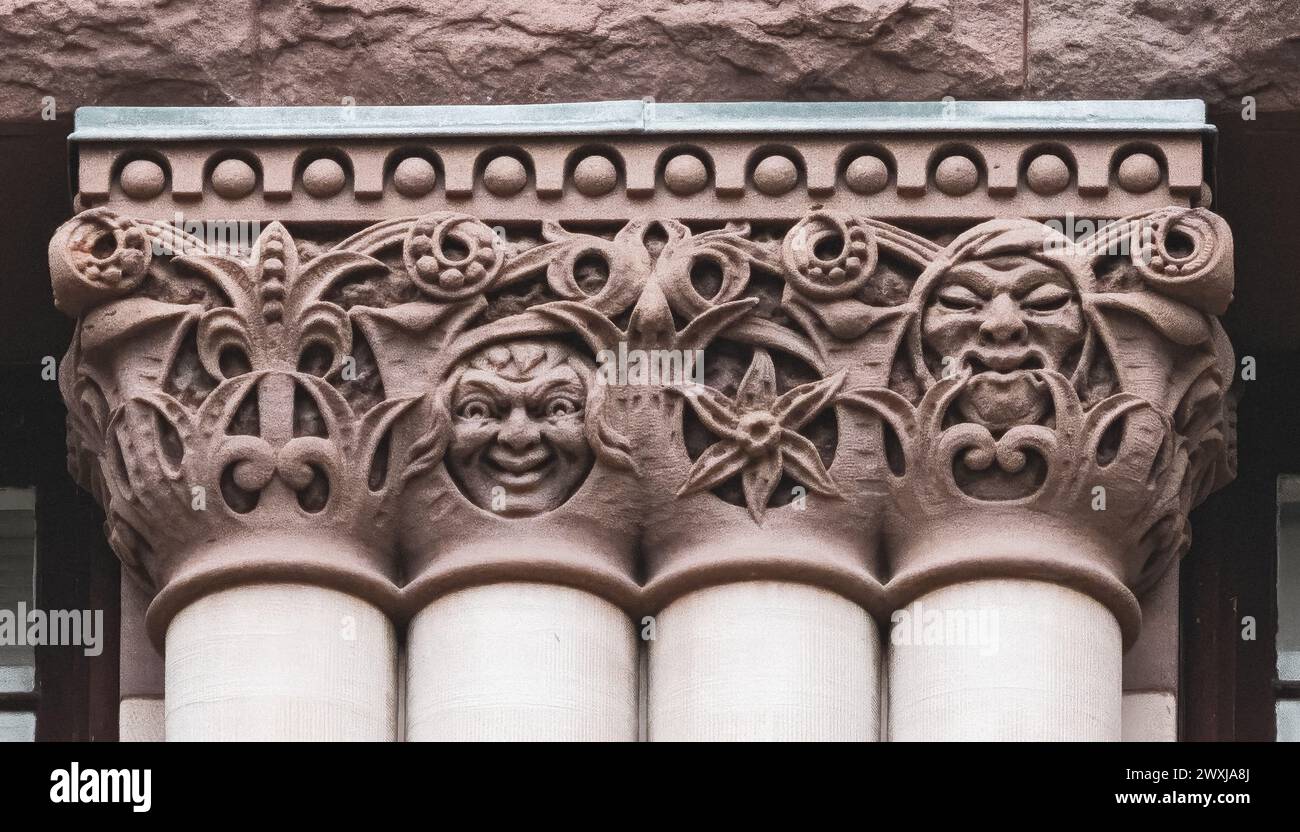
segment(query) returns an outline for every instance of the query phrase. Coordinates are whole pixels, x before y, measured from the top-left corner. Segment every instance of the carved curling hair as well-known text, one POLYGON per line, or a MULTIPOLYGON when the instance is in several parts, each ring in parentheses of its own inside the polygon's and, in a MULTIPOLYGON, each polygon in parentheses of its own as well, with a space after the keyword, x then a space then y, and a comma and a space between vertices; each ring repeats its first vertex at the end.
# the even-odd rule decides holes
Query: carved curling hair
POLYGON ((57 305, 80 321, 59 381, 69 408, 70 468, 104 505, 113 546, 130 571, 157 593, 148 622, 157 639, 176 610, 212 585, 293 575, 356 591, 401 618, 449 590, 481 581, 544 580, 584 587, 637 612, 652 611, 693 586, 760 575, 831 587, 881 614, 942 583, 977 576, 1048 575, 1106 602, 1131 642, 1140 626, 1136 597, 1187 549, 1189 509, 1232 477, 1231 349, 1216 318, 1232 298, 1231 236, 1223 220, 1203 209, 1168 208, 1124 218, 1079 241, 1032 220, 985 221, 944 242, 867 217, 818 210, 782 227, 633 220, 597 233, 558 225, 496 230, 469 214, 444 212, 378 223, 335 243, 304 242, 272 223, 245 254, 220 253, 169 226, 91 209, 62 226, 49 249, 57 305), (300 546, 255 563, 226 561, 222 540, 279 534, 347 542, 353 558, 315 556, 300 546), (628 378, 598 366, 613 355, 670 369, 628 378), (702 358, 700 377, 679 373, 685 352, 702 358))

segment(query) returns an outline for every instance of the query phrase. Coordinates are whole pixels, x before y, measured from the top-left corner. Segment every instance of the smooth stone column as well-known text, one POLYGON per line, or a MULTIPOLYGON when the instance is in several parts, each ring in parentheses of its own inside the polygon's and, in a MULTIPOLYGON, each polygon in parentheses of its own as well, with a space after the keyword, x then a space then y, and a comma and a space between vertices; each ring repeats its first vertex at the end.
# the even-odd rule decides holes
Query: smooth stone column
POLYGON ((912 618, 896 621, 888 639, 888 736, 891 741, 1116 741, 1121 738, 1122 643, 1119 625, 1110 611, 1098 601, 1073 589, 1035 580, 1013 579, 981 579, 932 590, 905 608, 912 618), (972 624, 986 636, 970 638, 972 624), (956 636, 963 625, 965 637, 956 636))
POLYGON ((168 740, 394 741, 397 735, 396 636, 391 620, 373 604, 339 591, 301 584, 271 583, 236 587, 205 595, 178 613, 168 626, 166 637, 166 735, 168 740))
POLYGON ((655 636, 649 647, 648 739, 675 741, 719 740, 730 741, 779 740, 874 741, 879 738, 879 643, 876 623, 862 607, 828 590, 788 582, 757 581, 722 585, 694 591, 672 602, 656 617, 655 636))
POLYGON ((633 623, 621 608, 591 593, 563 586, 512 581, 464 589, 435 600, 412 619, 408 635, 406 738, 410 741, 459 741, 482 740, 523 741, 636 741, 638 723, 638 635, 633 623))
POLYGON ((153 698, 134 696, 129 698, 121 698, 119 705, 119 742, 165 742, 165 703, 162 697, 153 698))
POLYGON ((1175 742, 1178 738, 1177 701, 1175 693, 1164 691, 1127 691, 1123 694, 1122 739, 1126 742, 1175 742))

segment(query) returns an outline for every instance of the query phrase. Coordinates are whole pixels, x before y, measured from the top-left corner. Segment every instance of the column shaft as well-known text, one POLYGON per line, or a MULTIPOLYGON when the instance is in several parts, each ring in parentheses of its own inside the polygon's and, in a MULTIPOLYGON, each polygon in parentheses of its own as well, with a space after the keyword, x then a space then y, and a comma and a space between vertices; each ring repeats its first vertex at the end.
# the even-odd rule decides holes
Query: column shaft
POLYGON ((500 583, 457 591, 432 602, 412 620, 408 635, 407 740, 417 741, 509 740, 584 741, 634 741, 637 737, 637 635, 632 622, 618 606, 587 592, 562 586, 530 583, 500 583))
POLYGON ((396 635, 390 619, 373 604, 338 591, 300 584, 277 583, 242 586, 209 594, 190 604, 172 619, 166 634, 166 734, 168 740, 269 740, 392 741, 396 739, 396 635))
POLYGON ((1122 647, 1120 629, 1113 615, 1099 602, 1074 590, 1040 581, 1016 579, 981 579, 928 592, 907 608, 908 619, 897 616, 889 639, 888 678, 888 729, 890 741, 1115 741, 1120 739, 1122 647))
POLYGON ((783 582, 747 582, 700 589, 673 602, 658 615, 649 660, 649 739, 654 740, 830 740, 875 741, 879 733, 879 648, 876 624, 868 613, 854 603, 825 589, 783 582))

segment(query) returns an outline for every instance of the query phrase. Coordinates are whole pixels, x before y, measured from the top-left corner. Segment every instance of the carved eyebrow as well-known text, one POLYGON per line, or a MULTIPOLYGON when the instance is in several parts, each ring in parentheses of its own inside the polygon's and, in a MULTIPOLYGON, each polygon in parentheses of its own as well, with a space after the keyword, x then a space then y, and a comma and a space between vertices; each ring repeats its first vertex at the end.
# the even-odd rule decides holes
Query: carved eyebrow
POLYGON ((1058 271, 1044 267, 1028 270, 1015 280, 1012 290, 1017 297, 1022 297, 1044 286, 1056 286, 1074 295, 1074 287, 1067 277, 1058 271))
POLYGON ((479 394, 499 403, 509 398, 509 391, 497 381, 490 377, 475 377, 467 373, 462 378, 454 391, 453 400, 459 401, 473 394, 479 394))
POLYGON ((976 270, 956 267, 948 272, 938 291, 941 292, 945 289, 954 286, 960 286, 985 297, 993 293, 995 286, 990 278, 976 270))
POLYGON ((529 385, 525 392, 526 397, 531 401, 540 401, 550 395, 557 393, 566 393, 581 401, 585 401, 586 391, 583 385, 573 378, 550 378, 538 380, 529 385))

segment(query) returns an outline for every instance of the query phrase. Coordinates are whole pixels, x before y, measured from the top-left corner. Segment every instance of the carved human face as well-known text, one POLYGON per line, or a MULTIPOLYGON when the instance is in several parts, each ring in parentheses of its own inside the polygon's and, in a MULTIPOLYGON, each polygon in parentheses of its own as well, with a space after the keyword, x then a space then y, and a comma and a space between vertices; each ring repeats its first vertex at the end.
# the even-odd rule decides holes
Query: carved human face
POLYGON ((1066 362, 1082 343, 1085 327, 1078 295, 1068 277, 1059 270, 1026 256, 1009 256, 964 263, 952 267, 940 279, 925 308, 921 332, 927 351, 945 361, 954 361, 976 374, 958 404, 965 418, 997 428, 1037 421, 1046 403, 1042 391, 1026 371, 1038 369, 1067 373, 1066 362))
POLYGON ((448 468, 468 498, 480 507, 508 517, 532 516, 557 508, 578 488, 593 463, 593 454, 584 432, 584 415, 592 365, 564 344, 547 340, 527 340, 489 347, 470 358, 464 371, 455 380, 449 399, 453 426, 447 457, 448 468))

